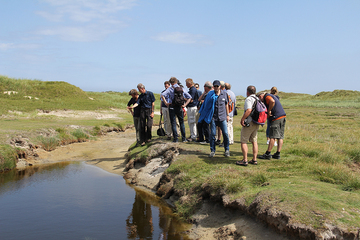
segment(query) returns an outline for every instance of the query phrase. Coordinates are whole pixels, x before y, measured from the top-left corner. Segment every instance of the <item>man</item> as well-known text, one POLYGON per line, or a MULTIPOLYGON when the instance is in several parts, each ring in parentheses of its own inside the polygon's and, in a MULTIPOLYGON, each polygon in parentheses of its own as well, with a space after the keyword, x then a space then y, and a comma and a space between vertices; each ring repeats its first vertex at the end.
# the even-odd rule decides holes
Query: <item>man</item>
MULTIPOLYGON (((140 136, 140 108, 139 106, 132 109, 133 108, 128 108, 128 109, 133 116, 134 127, 135 127, 136 132, 136 136, 137 144, 135 145, 139 145, 141 143, 140 136)), ((133 89, 129 91, 129 96, 130 94, 132 98, 129 101, 127 105, 127 107, 129 107, 137 103, 137 101, 139 97, 138 91, 135 89, 133 89)))
MULTIPOLYGON (((221 143, 221 139, 222 133, 220 128, 218 126, 217 129, 217 139, 215 143, 216 144, 220 146, 218 147, 223 147, 224 143, 221 143)), ((226 93, 227 95, 227 92, 225 88, 225 83, 224 81, 220 81, 220 90, 226 93)))
POLYGON ((253 147, 253 159, 249 163, 252 164, 257 165, 258 144, 257 143, 257 134, 259 127, 259 125, 253 122, 251 116, 252 108, 257 98, 255 94, 256 92, 256 88, 250 85, 247 89, 247 97, 245 100, 244 109, 244 113, 241 120, 242 129, 241 130, 241 147, 243 156, 243 160, 235 162, 237 165, 244 166, 248 165, 248 160, 247 158, 248 150, 247 141, 251 142, 253 147))
POLYGON ((171 86, 162 93, 161 92, 161 97, 165 104, 165 105, 169 107, 170 120, 171 122, 173 137, 173 142, 178 142, 178 137, 176 119, 177 116, 179 122, 181 135, 182 135, 182 141, 187 143, 186 136, 184 122, 184 113, 183 108, 185 108, 189 103, 191 99, 191 95, 186 92, 182 91, 183 93, 183 97, 186 101, 181 105, 179 105, 175 104, 175 89, 176 91, 179 87, 181 88, 178 84, 178 79, 174 77, 171 77, 169 81, 171 85, 171 86))
POLYGON ((188 92, 192 98, 187 106, 188 126, 189 124, 190 133, 190 137, 187 141, 196 141, 197 135, 196 119, 198 112, 197 105, 198 107, 198 99, 200 95, 198 95, 198 90, 195 88, 193 80, 191 78, 187 78, 186 81, 186 85, 189 90, 188 92))
MULTIPOLYGON (((161 100, 161 104, 160 113, 162 114, 164 123, 164 127, 167 138, 169 140, 171 139, 172 135, 171 123, 170 118, 169 110, 168 106, 166 106, 164 102, 160 96, 161 100)), ((162 93, 167 90, 170 86, 170 82, 168 81, 166 81, 164 82, 165 90, 162 91, 162 93)), ((169 101, 169 99, 166 100, 169 101)))
POLYGON ((146 90, 144 85, 140 83, 137 86, 137 87, 140 93, 141 93, 136 104, 135 103, 132 107, 128 107, 128 109, 134 108, 138 106, 140 106, 140 138, 141 146, 145 146, 146 142, 150 142, 152 137, 152 132, 151 134, 152 129, 154 113, 154 106, 155 98, 152 92, 146 90))
MULTIPOLYGON (((206 144, 210 142, 210 136, 209 123, 207 123, 203 118, 200 122, 199 119, 201 118, 198 118, 197 125, 199 140, 200 144, 206 144)), ((204 100, 209 92, 210 91, 213 89, 213 86, 211 82, 210 81, 206 81, 204 85, 204 91, 200 96, 198 100, 199 102, 199 110, 204 101, 204 100)))
POLYGON ((236 96, 234 92, 232 91, 231 90, 231 86, 229 83, 225 83, 225 88, 233 105, 233 107, 232 111, 228 110, 230 111, 229 116, 230 117, 228 122, 227 125, 228 132, 229 138, 229 143, 230 145, 234 144, 233 129, 233 123, 234 111, 236 104, 236 96))
POLYGON ((268 118, 270 123, 270 127, 269 136, 270 140, 267 151, 262 155, 258 157, 261 159, 269 159, 273 158, 276 159, 280 159, 280 154, 283 143, 285 126, 286 120, 286 114, 279 100, 275 95, 266 93, 260 93, 258 97, 262 101, 264 102, 267 108, 268 112, 268 118), (276 139, 278 140, 277 151, 275 154, 271 155, 271 151, 274 145, 276 139))
POLYGON ((200 116, 199 121, 204 120, 210 124, 210 148, 211 152, 209 157, 214 157, 216 149, 215 145, 216 129, 217 125, 221 130, 223 135, 224 141, 225 156, 230 158, 229 145, 229 140, 227 130, 227 123, 229 120, 228 95, 220 89, 220 81, 216 79, 213 83, 214 90, 209 92, 206 97, 204 102, 200 110, 200 116))

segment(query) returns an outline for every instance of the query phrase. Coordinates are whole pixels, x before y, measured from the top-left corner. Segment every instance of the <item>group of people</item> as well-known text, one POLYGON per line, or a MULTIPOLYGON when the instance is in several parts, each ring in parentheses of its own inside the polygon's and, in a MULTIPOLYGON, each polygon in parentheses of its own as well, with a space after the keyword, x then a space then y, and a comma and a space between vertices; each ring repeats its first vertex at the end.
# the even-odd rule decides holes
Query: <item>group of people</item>
MULTIPOLYGON (((230 154, 229 145, 234 144, 233 129, 233 118, 236 114, 236 96, 231 90, 231 85, 222 81, 216 80, 212 82, 208 81, 203 85, 204 91, 200 91, 198 83, 194 83, 193 79, 189 78, 185 80, 188 91, 185 91, 183 86, 177 78, 171 77, 169 80, 164 82, 165 89, 161 92, 160 97, 161 102, 160 111, 164 121, 164 128, 167 139, 177 143, 181 135, 181 142, 195 141, 204 144, 210 144, 210 153, 209 157, 215 157, 216 145, 224 148, 224 155, 229 158, 230 154), (185 126, 184 119, 186 113, 190 132, 190 137, 186 138, 185 126), (177 126, 180 128, 180 134, 178 133, 177 126)), ((237 165, 246 166, 250 163, 256 165, 258 151, 257 136, 259 125, 251 120, 251 114, 255 101, 263 101, 267 108, 268 122, 267 136, 268 138, 268 148, 266 152, 258 158, 263 159, 279 159, 284 136, 284 131, 286 119, 286 115, 277 95, 277 90, 274 86, 271 93, 261 92, 256 95, 256 88, 250 85, 247 89, 247 97, 245 100, 244 113, 241 119, 242 130, 241 131, 241 147, 243 155, 243 160, 235 162, 237 165), (253 147, 253 158, 250 162, 247 159, 248 148, 246 143, 251 142, 253 147), (277 151, 271 156, 271 151, 274 146, 277 146, 277 151)), ((130 90, 129 94, 132 97, 128 103, 127 109, 131 112, 133 116, 136 133, 137 144, 143 146, 152 139, 151 129, 153 124, 155 95, 150 91, 146 90, 144 84, 137 84, 138 91, 135 89, 130 90)))

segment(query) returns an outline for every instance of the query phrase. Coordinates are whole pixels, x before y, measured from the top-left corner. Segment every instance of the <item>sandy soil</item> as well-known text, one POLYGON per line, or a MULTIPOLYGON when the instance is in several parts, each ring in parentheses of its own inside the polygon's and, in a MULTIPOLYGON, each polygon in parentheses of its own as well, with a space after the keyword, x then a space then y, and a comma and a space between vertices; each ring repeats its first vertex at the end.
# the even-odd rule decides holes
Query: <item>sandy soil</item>
POLYGON ((72 144, 60 147, 54 151, 48 152, 41 150, 38 151, 39 157, 34 162, 35 164, 40 163, 47 163, 63 161, 86 161, 90 164, 95 165, 109 172, 121 175, 123 175, 125 157, 123 156, 127 153, 129 146, 135 141, 135 131, 131 130, 127 130, 126 132, 120 133, 109 133, 105 136, 98 138, 98 140, 88 142, 72 144))

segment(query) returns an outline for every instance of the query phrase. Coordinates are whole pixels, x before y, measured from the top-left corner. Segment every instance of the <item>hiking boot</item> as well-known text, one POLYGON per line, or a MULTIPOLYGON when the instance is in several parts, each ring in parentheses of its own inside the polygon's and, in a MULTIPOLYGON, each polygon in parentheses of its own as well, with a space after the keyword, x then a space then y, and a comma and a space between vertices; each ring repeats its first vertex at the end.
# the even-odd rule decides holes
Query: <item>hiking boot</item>
POLYGON ((210 158, 214 157, 215 153, 216 152, 211 152, 209 156, 210 158))
POLYGON ((274 154, 273 153, 272 158, 276 159, 280 159, 280 152, 279 154, 278 152, 274 154))
POLYGON ((260 159, 266 159, 270 160, 272 157, 272 155, 270 154, 264 153, 264 154, 257 157, 260 159))
POLYGON ((225 157, 230 157, 230 153, 229 150, 226 150, 224 154, 225 157))

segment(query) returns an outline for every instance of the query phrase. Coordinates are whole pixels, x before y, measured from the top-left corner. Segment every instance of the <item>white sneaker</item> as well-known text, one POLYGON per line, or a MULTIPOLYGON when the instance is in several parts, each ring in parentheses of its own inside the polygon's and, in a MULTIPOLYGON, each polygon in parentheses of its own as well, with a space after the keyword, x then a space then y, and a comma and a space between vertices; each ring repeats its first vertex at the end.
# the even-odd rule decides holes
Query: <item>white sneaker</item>
POLYGON ((226 150, 224 154, 226 158, 227 157, 230 157, 230 153, 229 150, 226 150))
POLYGON ((215 153, 216 152, 211 152, 209 156, 210 158, 214 157, 215 153))

